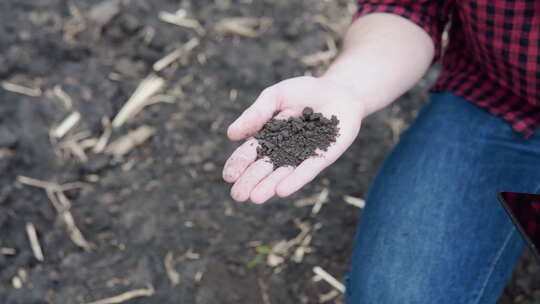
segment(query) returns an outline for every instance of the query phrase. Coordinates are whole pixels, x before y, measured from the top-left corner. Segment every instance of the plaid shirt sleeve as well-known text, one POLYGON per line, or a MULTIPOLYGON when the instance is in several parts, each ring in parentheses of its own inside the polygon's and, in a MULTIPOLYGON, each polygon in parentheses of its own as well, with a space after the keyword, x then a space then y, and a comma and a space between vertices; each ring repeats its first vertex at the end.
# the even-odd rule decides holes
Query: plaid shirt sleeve
POLYGON ((452 9, 451 0, 358 0, 358 9, 354 17, 354 19, 367 14, 379 12, 380 13, 391 13, 406 18, 419 26, 427 32, 434 42, 435 48, 435 61, 442 55, 442 34, 450 16, 450 10, 452 9))

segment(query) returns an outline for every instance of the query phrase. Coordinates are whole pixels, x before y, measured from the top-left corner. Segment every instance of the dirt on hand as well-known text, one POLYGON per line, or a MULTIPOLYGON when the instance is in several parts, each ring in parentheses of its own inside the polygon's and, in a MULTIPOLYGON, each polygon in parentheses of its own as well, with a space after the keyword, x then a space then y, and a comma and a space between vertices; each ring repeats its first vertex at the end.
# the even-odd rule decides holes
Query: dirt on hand
POLYGON ((305 107, 301 117, 291 117, 286 120, 272 119, 266 123, 263 127, 254 137, 258 140, 259 144, 257 150, 258 158, 268 157, 275 168, 286 166, 291 166, 295 167, 310 157, 318 156, 317 150, 327 151, 328 147, 337 140, 335 139, 339 134, 339 121, 334 114, 329 120, 320 113, 315 113, 311 107, 305 107))

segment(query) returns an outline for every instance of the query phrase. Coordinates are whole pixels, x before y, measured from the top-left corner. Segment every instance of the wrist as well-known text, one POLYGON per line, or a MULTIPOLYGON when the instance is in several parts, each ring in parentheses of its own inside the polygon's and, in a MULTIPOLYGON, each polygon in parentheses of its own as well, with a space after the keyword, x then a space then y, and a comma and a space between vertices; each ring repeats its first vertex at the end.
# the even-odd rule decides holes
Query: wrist
POLYGON ((334 88, 344 92, 351 97, 352 102, 354 103, 354 107, 357 111, 361 119, 363 119, 370 114, 369 107, 366 101, 367 99, 365 95, 356 88, 354 84, 348 82, 341 79, 339 75, 327 72, 318 78, 327 83, 334 88))

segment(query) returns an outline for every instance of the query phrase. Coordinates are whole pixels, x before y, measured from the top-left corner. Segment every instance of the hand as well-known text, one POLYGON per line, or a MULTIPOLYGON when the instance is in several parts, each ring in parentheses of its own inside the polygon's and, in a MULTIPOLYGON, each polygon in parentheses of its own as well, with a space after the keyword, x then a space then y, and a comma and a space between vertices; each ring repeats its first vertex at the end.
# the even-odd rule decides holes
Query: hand
POLYGON ((288 196, 295 192, 315 178, 320 172, 339 158, 351 144, 358 134, 364 113, 364 106, 351 89, 324 78, 300 77, 283 81, 264 90, 253 104, 243 112, 239 118, 229 126, 228 137, 234 141, 245 139, 259 131, 267 121, 271 119, 276 111, 280 113, 274 118, 285 119, 291 116, 300 116, 305 107, 311 107, 316 112, 320 112, 329 119, 334 114, 339 120, 339 135, 326 152, 318 151, 319 156, 307 159, 296 168, 288 167, 280 167, 273 171, 273 165, 265 159, 256 160, 257 156, 257 141, 251 137, 233 153, 226 163, 223 172, 224 181, 234 184, 231 190, 231 197, 240 203, 249 199, 255 203, 263 203, 275 195, 282 197, 288 196))

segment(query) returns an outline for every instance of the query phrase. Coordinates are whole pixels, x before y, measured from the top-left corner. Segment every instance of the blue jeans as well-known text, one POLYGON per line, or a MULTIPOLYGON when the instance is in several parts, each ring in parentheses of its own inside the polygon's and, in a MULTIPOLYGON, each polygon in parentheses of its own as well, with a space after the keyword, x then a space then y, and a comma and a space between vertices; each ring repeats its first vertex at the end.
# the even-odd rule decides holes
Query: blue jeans
POLYGON ((537 193, 540 189, 540 131, 526 140, 515 133, 507 123, 452 93, 431 94, 431 102, 422 109, 418 118, 404 134, 381 168, 367 196, 366 207, 361 217, 351 266, 347 280, 346 300, 350 304, 459 304, 473 304, 496 303, 526 245, 496 199, 497 191, 507 191, 537 193))

